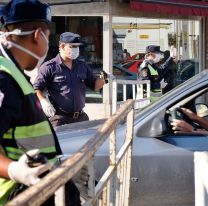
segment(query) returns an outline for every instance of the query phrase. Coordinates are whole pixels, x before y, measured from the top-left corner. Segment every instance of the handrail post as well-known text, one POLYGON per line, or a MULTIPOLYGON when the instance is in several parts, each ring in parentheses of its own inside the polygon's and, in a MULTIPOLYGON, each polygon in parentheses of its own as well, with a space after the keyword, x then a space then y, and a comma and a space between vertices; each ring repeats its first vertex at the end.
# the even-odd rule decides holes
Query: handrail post
POLYGON ((116 79, 113 79, 112 82, 112 113, 113 115, 116 111, 117 109, 117 83, 116 79))
POLYGON ((55 193, 55 206, 65 206, 65 185, 64 185, 58 189, 55 193))
POLYGON ((129 205, 129 194, 130 186, 131 170, 132 151, 133 139, 133 133, 134 115, 134 111, 133 109, 128 113, 127 118, 127 124, 126 137, 126 141, 131 141, 131 143, 129 147, 126 156, 127 154, 127 161, 126 165, 127 169, 125 179, 125 197, 126 197, 124 201, 124 205, 129 205))

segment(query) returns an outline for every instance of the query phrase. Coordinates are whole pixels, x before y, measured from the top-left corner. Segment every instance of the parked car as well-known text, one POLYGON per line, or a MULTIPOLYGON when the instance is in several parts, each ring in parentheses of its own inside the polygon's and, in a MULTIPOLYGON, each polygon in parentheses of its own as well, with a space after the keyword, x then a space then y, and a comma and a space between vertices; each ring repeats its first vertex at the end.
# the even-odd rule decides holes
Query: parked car
POLYGON ((123 67, 129 70, 134 73, 138 74, 139 68, 141 64, 143 61, 143 59, 138 59, 140 60, 132 60, 127 62, 121 65, 123 66, 123 67))
POLYGON ((133 55, 128 59, 131 60, 135 60, 144 59, 145 55, 145 53, 137 53, 133 55))
MULTIPOLYGON (((208 136, 192 134, 173 134, 170 123, 176 108, 183 106, 197 112, 195 105, 199 103, 208 93, 208 71, 206 70, 178 86, 168 93, 162 96, 160 100, 151 104, 145 108, 139 111, 135 117, 134 128, 133 156, 131 173, 132 179, 131 185, 130 200, 130 206, 144 206, 148 205, 161 206, 165 206, 169 205, 174 206, 194 206, 194 166, 193 155, 195 151, 201 151, 208 150, 208 136)), ((94 121, 93 127, 89 127, 89 122, 67 125, 57 128, 57 134, 64 154, 69 155, 73 153, 89 140, 95 132, 101 121, 94 121)), ((97 177, 99 178, 104 170, 106 163, 109 159, 108 154, 108 145, 107 142, 97 151, 96 160, 97 177)), ((125 130, 125 124, 118 125, 117 134, 118 144, 123 141, 125 130)))

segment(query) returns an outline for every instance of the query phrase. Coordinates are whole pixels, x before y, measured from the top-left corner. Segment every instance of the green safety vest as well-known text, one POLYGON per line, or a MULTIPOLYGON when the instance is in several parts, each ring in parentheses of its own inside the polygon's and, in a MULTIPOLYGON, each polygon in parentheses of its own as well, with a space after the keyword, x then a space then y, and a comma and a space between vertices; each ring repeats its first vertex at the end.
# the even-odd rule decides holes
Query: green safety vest
MULTIPOLYGON (((35 92, 32 86, 26 79, 19 69, 15 65, 14 63, 4 57, 0 56, 0 70, 8 74, 17 82, 21 89, 24 95, 22 110, 22 117, 15 127, 11 128, 5 133, 1 142, 6 156, 11 159, 17 161, 24 152, 24 150, 30 150, 36 148, 45 154, 50 162, 57 162, 57 151, 55 146, 55 142, 50 125, 46 117, 42 111, 40 104, 35 94, 35 92)), ((16 182, 8 179, 0 178, 0 206, 5 204, 10 193, 16 186, 16 182)))
MULTIPOLYGON (((147 66, 150 72, 151 76, 158 76, 159 75, 157 70, 153 68, 149 63, 148 66, 147 66)), ((154 93, 161 93, 162 90, 159 88, 155 89, 157 88, 155 88, 150 90, 154 93)), ((155 99, 152 101, 154 101, 160 97, 154 97, 154 95, 151 95, 151 99, 155 99)))
POLYGON ((148 68, 150 72, 151 75, 153 76, 158 75, 157 69, 156 71, 150 64, 148 64, 148 68))

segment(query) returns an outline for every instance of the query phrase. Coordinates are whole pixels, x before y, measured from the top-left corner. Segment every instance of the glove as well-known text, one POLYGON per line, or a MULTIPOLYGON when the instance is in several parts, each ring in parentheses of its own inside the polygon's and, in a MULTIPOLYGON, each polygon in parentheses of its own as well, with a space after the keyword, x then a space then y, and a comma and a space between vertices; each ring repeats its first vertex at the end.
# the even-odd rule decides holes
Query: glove
POLYGON ((103 69, 100 73, 100 78, 104 80, 106 84, 107 82, 108 84, 108 75, 103 69))
MULTIPOLYGON (((11 179, 19 183, 29 186, 36 184, 40 179, 38 176, 52 168, 52 166, 49 162, 45 164, 40 165, 36 167, 29 167, 27 163, 28 159, 27 155, 25 154, 23 155, 22 155, 18 161, 14 161, 9 164, 8 169, 8 174, 10 178, 11 179)), ((27 154, 31 157, 33 157, 39 154, 39 150, 38 149, 34 149, 27 152, 27 154)))
POLYGON ((41 105, 43 109, 43 110, 47 117, 53 117, 55 114, 56 110, 55 109, 48 99, 44 98, 40 100, 41 105))
POLYGON ((168 83, 164 81, 164 78, 163 78, 160 83, 160 88, 163 89, 167 86, 168 83))
POLYGON ((176 48, 173 46, 171 46, 170 49, 170 57, 175 58, 176 58, 176 48))
POLYGON ((140 66, 140 69, 142 69, 148 66, 148 62, 149 63, 151 62, 147 59, 144 59, 140 66))

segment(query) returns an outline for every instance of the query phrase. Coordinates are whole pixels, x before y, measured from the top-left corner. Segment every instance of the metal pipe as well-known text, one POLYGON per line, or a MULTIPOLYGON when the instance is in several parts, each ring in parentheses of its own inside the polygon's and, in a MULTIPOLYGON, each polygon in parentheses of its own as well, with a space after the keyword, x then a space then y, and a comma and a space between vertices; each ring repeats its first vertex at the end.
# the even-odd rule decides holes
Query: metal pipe
POLYGON ((57 2, 51 3, 47 3, 51 6, 63 5, 70 4, 75 4, 88 3, 103 2, 105 1, 101 0, 84 0, 80 1, 68 0, 70 1, 57 2))
MULTIPOLYGON (((48 3, 48 5, 53 6, 59 5, 74 4, 89 3, 99 2, 103 2, 106 0, 76 0, 78 1, 73 0, 69 0, 67 1, 63 1, 51 3, 48 3)), ((0 3, 0 5, 6 5, 7 3, 8 2, 4 2, 0 3)))
POLYGON ((186 7, 199 8, 206 9, 208 8, 208 4, 207 6, 205 5, 199 5, 194 3, 190 3, 176 2, 171 2, 164 0, 139 0, 138 3, 142 2, 145 3, 152 3, 163 4, 168 5, 179 6, 186 7))

